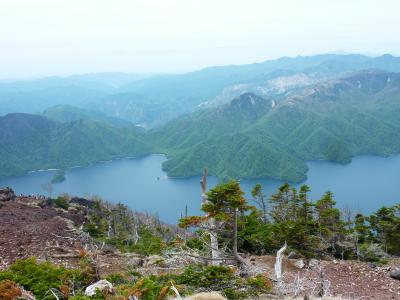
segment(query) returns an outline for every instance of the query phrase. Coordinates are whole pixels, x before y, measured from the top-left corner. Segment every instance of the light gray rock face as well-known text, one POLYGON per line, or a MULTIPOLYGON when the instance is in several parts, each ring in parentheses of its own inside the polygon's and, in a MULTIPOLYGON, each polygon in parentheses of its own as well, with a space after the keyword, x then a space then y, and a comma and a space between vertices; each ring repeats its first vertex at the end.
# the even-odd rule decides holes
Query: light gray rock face
POLYGON ((312 258, 311 260, 310 258, 308 265, 311 269, 315 268, 320 264, 319 260, 312 258))
POLYGON ((109 281, 105 280, 101 280, 89 286, 85 289, 85 295, 88 296, 93 296, 95 295, 97 291, 99 291, 103 293, 113 293, 114 290, 112 285, 109 281))
POLYGON ((390 273, 390 277, 397 280, 400 280, 400 269, 398 269, 390 273))
POLYGON ((300 269, 303 269, 305 266, 304 260, 303 259, 300 259, 296 260, 293 264, 294 266, 300 269))

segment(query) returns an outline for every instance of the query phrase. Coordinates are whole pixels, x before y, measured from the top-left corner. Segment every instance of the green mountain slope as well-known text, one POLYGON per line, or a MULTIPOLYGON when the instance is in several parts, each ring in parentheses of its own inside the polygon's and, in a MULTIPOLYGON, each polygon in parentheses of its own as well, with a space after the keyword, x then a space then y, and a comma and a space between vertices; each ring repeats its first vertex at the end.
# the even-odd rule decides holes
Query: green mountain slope
POLYGON ((151 153, 151 148, 146 141, 143 132, 131 128, 127 129, 116 128, 104 123, 92 120, 81 120, 58 124, 42 116, 23 114, 9 114, 0 118, 0 177, 21 175, 31 170, 54 168, 65 168, 73 166, 87 164, 103 160, 107 160, 119 157, 139 156, 151 153))
POLYGON ((165 127, 153 130, 150 134, 158 149, 168 154, 169 160, 164 164, 164 168, 171 176, 186 176, 199 174, 206 165, 212 174, 222 177, 271 177, 293 181, 305 180, 307 169, 305 162, 309 160, 328 160, 343 163, 349 162, 353 156, 365 154, 388 155, 400 152, 400 114, 398 114, 400 106, 400 74, 377 71, 363 71, 344 78, 331 80, 288 93, 284 98, 277 102, 273 99, 264 99, 252 94, 245 94, 220 108, 209 109, 182 117, 168 123, 165 127))
POLYGON ((51 107, 45 110, 43 113, 44 116, 56 122, 63 123, 80 120, 92 120, 106 123, 112 126, 123 128, 127 128, 134 127, 133 124, 125 120, 109 116, 105 114, 98 111, 80 108, 69 105, 56 105, 58 106, 51 107))

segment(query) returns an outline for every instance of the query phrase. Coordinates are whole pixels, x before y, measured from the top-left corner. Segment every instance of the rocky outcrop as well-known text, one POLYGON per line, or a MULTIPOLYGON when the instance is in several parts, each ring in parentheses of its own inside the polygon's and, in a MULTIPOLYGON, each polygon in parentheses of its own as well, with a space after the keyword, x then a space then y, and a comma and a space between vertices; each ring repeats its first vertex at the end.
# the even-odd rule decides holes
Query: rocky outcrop
POLYGON ((89 286, 85 289, 85 295, 88 296, 92 296, 96 295, 97 291, 102 292, 100 293, 105 294, 109 293, 109 294, 113 293, 114 290, 112 285, 109 281, 105 280, 101 280, 89 286))
POLYGON ((70 200, 70 204, 77 204, 88 208, 92 208, 94 204, 94 201, 87 199, 78 197, 74 197, 70 200))
POLYGON ((157 255, 151 255, 146 258, 143 264, 143 266, 147 267, 154 266, 163 266, 164 264, 164 257, 157 255))
POLYGON ((14 192, 11 188, 7 187, 5 188, 0 189, 0 202, 3 201, 14 201, 16 197, 15 193, 14 192))
POLYGON ((390 273, 390 277, 397 280, 400 280, 400 269, 396 269, 398 270, 393 271, 390 273))
POLYGON ((299 260, 295 260, 293 263, 294 266, 300 269, 302 269, 306 266, 304 260, 302 259, 297 259, 299 260))

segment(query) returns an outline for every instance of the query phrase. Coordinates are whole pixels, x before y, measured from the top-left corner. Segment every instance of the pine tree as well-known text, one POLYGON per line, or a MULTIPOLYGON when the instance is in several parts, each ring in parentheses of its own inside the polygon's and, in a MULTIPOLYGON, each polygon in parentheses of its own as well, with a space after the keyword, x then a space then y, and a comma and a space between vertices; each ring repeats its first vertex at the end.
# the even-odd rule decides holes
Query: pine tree
POLYGON ((310 223, 308 222, 313 220, 313 209, 312 211, 313 206, 312 202, 308 199, 308 194, 311 190, 309 186, 307 185, 303 185, 300 187, 299 196, 299 207, 300 205, 299 213, 299 217, 306 225, 310 223))
POLYGON ((336 243, 342 239, 345 233, 345 226, 344 222, 340 219, 340 213, 339 209, 335 208, 336 202, 333 198, 333 192, 327 191, 322 197, 321 199, 316 202, 315 206, 317 217, 319 235, 323 242, 327 243, 329 248, 335 253, 336 249, 335 248, 336 243))
POLYGON ((263 193, 263 189, 261 185, 262 184, 256 184, 252 190, 251 193, 254 200, 262 211, 262 218, 264 223, 266 223, 268 222, 267 215, 267 202, 264 194, 263 193))
POLYGON ((358 242, 359 243, 361 244, 366 242, 371 239, 370 238, 372 234, 370 228, 366 223, 366 219, 362 214, 358 214, 355 216, 354 223, 354 232, 357 234, 358 242))
POLYGON ((382 243, 386 252, 392 254, 396 255, 400 255, 400 204, 392 207, 383 207, 369 217, 368 220, 371 225, 371 229, 377 234, 377 242, 382 243))
POLYGON ((202 205, 202 209, 207 215, 202 217, 197 216, 193 216, 181 219, 179 223, 181 227, 191 227, 189 226, 200 227, 206 223, 207 218, 214 218, 219 225, 218 228, 214 228, 214 230, 218 230, 218 235, 219 239, 223 239, 230 244, 232 253, 235 259, 244 264, 244 261, 238 253, 238 220, 242 214, 252 208, 244 197, 244 193, 241 189, 238 181, 233 180, 226 183, 219 184, 208 192, 207 193, 207 202, 202 205))
POLYGON ((270 203, 271 208, 270 214, 272 218, 275 222, 284 222, 295 219, 295 216, 293 215, 294 207, 293 200, 296 195, 295 189, 291 188, 289 184, 285 183, 279 188, 277 193, 271 196, 270 203))

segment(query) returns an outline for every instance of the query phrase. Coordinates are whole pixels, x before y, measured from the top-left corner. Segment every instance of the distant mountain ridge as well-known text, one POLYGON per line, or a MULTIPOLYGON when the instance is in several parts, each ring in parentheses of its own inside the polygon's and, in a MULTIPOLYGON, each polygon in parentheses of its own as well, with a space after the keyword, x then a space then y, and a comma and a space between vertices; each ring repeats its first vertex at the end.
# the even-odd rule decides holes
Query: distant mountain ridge
POLYGON ((54 77, 31 81, 8 83, 0 83, 0 115, 14 112, 39 113, 53 106, 67 104, 87 109, 94 109, 114 117, 120 118, 147 128, 154 128, 184 114, 192 112, 205 107, 213 107, 223 104, 244 93, 249 92, 266 97, 278 96, 292 89, 300 88, 324 80, 342 76, 349 72, 353 72, 373 68, 381 69, 390 72, 400 72, 400 58, 389 55, 385 55, 378 57, 372 57, 356 54, 339 55, 335 53, 311 56, 286 57, 248 65, 210 67, 198 71, 182 74, 148 75, 144 74, 106 73, 75 75, 63 78, 54 77))
POLYGON ((92 120, 106 123, 112 126, 119 128, 131 128, 136 127, 132 123, 124 120, 107 115, 98 111, 80 108, 69 105, 56 105, 58 106, 51 107, 47 109, 43 112, 43 115, 53 121, 60 123, 66 123, 79 120, 92 120))
POLYGON ((342 163, 348 163, 354 155, 371 154, 383 156, 400 153, 400 74, 373 70, 367 70, 339 79, 333 79, 287 93, 281 100, 265 99, 252 94, 245 94, 223 106, 194 113, 177 119, 151 132, 154 142, 158 145, 160 150, 168 154, 169 159, 163 166, 170 176, 190 176, 199 174, 206 165, 212 174, 222 177, 272 177, 297 182, 305 179, 307 170, 306 161, 313 160, 327 160, 342 163))

